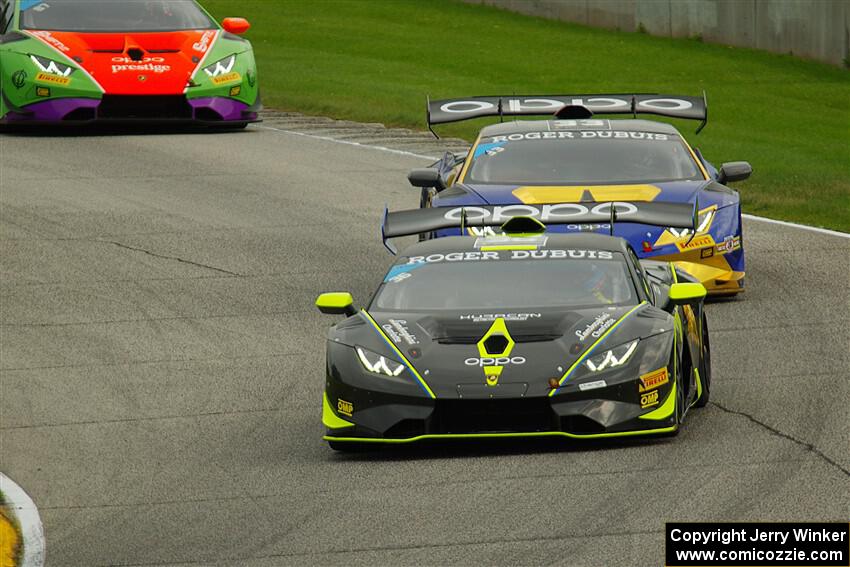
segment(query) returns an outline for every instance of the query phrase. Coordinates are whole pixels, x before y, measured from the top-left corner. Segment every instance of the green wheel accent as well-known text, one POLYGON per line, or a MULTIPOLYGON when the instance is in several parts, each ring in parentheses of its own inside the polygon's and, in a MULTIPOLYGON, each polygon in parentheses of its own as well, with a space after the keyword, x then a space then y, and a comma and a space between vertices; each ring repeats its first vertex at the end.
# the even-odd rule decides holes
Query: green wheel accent
POLYGON ((352 427, 356 424, 347 421, 337 416, 333 411, 329 403, 326 392, 323 395, 323 402, 322 423, 329 429, 340 429, 352 427))
POLYGON ((654 410, 646 414, 639 416, 640 419, 651 420, 665 420, 670 418, 670 416, 674 414, 676 408, 677 390, 677 384, 675 379, 670 391, 664 403, 654 410))

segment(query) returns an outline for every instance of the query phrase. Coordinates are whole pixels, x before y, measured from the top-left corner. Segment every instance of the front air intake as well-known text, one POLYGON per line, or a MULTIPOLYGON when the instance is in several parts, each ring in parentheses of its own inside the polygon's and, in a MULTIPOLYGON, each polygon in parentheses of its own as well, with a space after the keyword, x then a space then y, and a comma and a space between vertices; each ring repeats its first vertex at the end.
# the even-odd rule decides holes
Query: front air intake
POLYGON ((180 119, 189 120, 193 118, 193 110, 187 101, 185 95, 104 95, 98 109, 98 117, 102 119, 123 119, 127 120, 142 119, 180 119))

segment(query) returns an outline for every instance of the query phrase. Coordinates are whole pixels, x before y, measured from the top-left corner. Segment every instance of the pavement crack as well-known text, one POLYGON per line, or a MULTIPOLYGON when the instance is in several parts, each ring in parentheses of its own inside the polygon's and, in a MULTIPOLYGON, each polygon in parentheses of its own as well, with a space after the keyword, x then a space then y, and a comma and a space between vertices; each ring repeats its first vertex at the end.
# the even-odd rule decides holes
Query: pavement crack
POLYGON ((173 260, 198 267, 238 277, 244 277, 244 275, 213 266, 188 260, 180 257, 161 254, 156 253, 146 249, 130 246, 116 241, 108 240, 101 240, 98 242, 105 242, 126 249, 146 254, 157 258, 173 260))
POLYGON ((709 404, 714 406, 726 413, 743 417, 755 424, 766 430, 775 436, 788 440, 819 457, 825 462, 842 472, 846 476, 850 477, 850 471, 824 453, 813 444, 799 439, 776 428, 762 421, 750 414, 742 411, 734 410, 714 401, 710 401, 709 404))

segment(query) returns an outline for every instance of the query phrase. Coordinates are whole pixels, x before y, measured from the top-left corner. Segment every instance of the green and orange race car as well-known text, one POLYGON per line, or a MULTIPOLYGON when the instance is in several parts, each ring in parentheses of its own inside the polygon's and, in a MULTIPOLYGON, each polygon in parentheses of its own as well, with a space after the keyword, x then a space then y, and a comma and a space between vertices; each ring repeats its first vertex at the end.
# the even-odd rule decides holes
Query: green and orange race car
POLYGON ((177 121, 238 128, 257 121, 261 106, 256 65, 251 44, 238 35, 250 28, 247 20, 227 17, 220 25, 193 0, 0 0, 0 124, 72 124, 113 121, 177 121))

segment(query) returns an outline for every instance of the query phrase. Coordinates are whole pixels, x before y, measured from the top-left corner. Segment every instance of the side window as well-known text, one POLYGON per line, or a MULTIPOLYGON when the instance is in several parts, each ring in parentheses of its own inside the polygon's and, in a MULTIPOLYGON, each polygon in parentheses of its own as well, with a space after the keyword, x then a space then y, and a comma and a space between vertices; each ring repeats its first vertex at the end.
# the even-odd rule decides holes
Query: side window
POLYGON ((643 269, 634 251, 629 246, 629 258, 637 274, 640 285, 642 286, 648 299, 654 304, 655 300, 654 294, 651 286, 650 286, 643 269))

